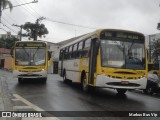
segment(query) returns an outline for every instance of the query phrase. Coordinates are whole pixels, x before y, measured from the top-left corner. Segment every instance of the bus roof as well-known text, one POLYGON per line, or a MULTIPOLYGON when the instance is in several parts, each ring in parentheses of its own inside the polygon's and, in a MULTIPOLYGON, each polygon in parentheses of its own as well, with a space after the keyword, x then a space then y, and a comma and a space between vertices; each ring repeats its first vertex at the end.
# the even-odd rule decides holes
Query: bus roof
POLYGON ((74 44, 81 41, 82 40, 86 39, 93 35, 95 35, 99 38, 101 32, 106 31, 116 31, 125 32, 137 34, 142 35, 144 38, 144 35, 142 33, 134 31, 127 30, 117 29, 98 29, 94 31, 80 36, 79 37, 71 38, 73 39, 72 42, 70 42, 67 44, 59 48, 62 49, 66 47, 74 44))
POLYGON ((21 43, 30 42, 34 42, 37 43, 35 42, 40 43, 46 43, 47 45, 47 42, 45 41, 16 41, 16 43, 21 43))

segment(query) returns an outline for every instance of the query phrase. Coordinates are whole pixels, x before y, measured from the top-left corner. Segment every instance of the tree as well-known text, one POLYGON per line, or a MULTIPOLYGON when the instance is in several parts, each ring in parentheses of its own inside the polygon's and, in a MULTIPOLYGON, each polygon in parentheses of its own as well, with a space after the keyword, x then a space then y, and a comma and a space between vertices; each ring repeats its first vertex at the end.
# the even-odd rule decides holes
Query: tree
POLYGON ((16 41, 20 41, 16 38, 14 36, 13 38, 9 38, 3 39, 5 38, 0 38, 0 48, 5 48, 9 49, 13 48, 14 45, 16 41))
POLYGON ((0 0, 0 21, 1 23, 2 10, 6 8, 8 5, 10 9, 10 11, 11 11, 13 7, 12 3, 10 1, 6 0, 0 0))
POLYGON ((22 36, 29 37, 30 40, 31 38, 35 40, 37 40, 37 36, 41 38, 42 36, 45 37, 45 34, 48 34, 48 31, 44 24, 40 24, 39 21, 40 20, 42 20, 40 18, 36 20, 36 23, 27 22, 23 25, 23 29, 27 31, 27 33, 26 34, 22 34, 22 36))
POLYGON ((154 41, 151 48, 153 52, 152 57, 153 57, 153 61, 154 63, 158 63, 158 55, 160 55, 160 39, 155 41, 154 41))

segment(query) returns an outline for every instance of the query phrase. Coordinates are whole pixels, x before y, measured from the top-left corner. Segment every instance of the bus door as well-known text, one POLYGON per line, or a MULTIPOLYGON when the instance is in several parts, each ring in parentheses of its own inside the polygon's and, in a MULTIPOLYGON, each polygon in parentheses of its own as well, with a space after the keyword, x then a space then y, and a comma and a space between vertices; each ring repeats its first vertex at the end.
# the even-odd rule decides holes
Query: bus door
POLYGON ((58 61, 54 61, 53 64, 53 74, 58 74, 58 61))
POLYGON ((99 45, 98 40, 97 38, 93 38, 91 41, 91 45, 89 57, 89 70, 88 81, 89 79, 88 84, 92 84, 93 86, 94 82, 94 73, 96 72, 96 68, 97 58, 99 45))
POLYGON ((63 76, 63 64, 64 58, 65 50, 62 50, 60 54, 61 54, 62 58, 61 59, 61 76, 63 76))

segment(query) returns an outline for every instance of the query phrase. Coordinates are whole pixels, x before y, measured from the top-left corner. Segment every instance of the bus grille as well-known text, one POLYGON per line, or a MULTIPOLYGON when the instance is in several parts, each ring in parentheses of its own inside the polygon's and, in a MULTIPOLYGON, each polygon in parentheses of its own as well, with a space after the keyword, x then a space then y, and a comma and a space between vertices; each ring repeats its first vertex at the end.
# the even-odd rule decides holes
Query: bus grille
POLYGON ((120 86, 124 86, 137 87, 141 85, 134 83, 123 84, 120 82, 109 82, 111 83, 106 83, 107 85, 120 86))
POLYGON ((134 79, 135 80, 136 79, 140 79, 142 77, 136 77, 138 76, 134 77, 130 77, 126 76, 125 77, 117 76, 113 76, 109 75, 107 76, 111 78, 124 79, 131 79, 129 80, 134 79))
MULTIPOLYGON (((41 72, 43 70, 30 70, 29 72, 41 72)), ((29 71, 27 70, 19 70, 19 72, 27 72, 29 71)))
POLYGON ((25 76, 29 76, 27 77, 32 76, 41 76, 43 75, 35 74, 30 74, 32 75, 26 74, 17 75, 20 77, 25 76))

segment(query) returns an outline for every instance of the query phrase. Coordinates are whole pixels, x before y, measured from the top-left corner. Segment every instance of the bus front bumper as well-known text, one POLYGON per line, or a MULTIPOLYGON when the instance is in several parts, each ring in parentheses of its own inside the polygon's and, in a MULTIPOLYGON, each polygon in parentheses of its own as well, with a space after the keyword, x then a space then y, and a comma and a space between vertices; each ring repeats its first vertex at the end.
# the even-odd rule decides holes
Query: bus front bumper
POLYGON ((47 71, 45 70, 38 72, 21 72, 17 70, 13 70, 13 77, 16 78, 46 78, 47 76, 47 71))
POLYGON ((116 88, 123 89, 144 89, 146 88, 147 78, 145 77, 143 77, 139 79, 128 79, 124 80, 115 78, 111 78, 104 75, 98 75, 96 81, 96 87, 100 87, 113 88, 118 89, 116 88))

